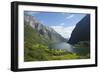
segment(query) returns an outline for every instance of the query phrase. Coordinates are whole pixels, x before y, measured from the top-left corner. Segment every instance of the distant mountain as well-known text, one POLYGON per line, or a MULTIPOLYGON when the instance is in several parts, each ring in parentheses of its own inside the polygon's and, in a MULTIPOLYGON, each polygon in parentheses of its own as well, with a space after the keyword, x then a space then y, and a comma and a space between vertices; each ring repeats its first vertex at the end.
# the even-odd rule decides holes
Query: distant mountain
POLYGON ((72 32, 70 39, 69 38, 68 43, 73 44, 75 44, 81 41, 89 41, 90 39, 90 15, 88 13, 81 21, 76 24, 76 26, 72 32))
POLYGON ((24 39, 25 43, 32 44, 38 43, 39 45, 39 43, 42 44, 48 44, 58 42, 66 42, 68 41, 59 34, 51 28, 42 24, 35 19, 34 17, 27 14, 24 14, 24 39))

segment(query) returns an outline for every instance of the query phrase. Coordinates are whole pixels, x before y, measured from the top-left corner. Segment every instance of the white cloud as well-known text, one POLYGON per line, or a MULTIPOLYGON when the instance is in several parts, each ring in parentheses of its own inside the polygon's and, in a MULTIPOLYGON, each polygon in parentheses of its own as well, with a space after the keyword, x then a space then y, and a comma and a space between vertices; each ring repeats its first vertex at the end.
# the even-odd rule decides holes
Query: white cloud
POLYGON ((56 26, 51 26, 51 28, 52 28, 61 35, 65 38, 70 38, 72 31, 75 27, 76 26, 69 26, 67 27, 60 25, 56 26))
POLYGON ((74 17, 74 14, 72 14, 68 16, 67 15, 66 19, 69 19, 74 17))
POLYGON ((59 24, 62 26, 66 24, 64 23, 59 24))
POLYGON ((30 15, 37 14, 40 12, 35 12, 29 11, 25 11, 25 13, 30 15))

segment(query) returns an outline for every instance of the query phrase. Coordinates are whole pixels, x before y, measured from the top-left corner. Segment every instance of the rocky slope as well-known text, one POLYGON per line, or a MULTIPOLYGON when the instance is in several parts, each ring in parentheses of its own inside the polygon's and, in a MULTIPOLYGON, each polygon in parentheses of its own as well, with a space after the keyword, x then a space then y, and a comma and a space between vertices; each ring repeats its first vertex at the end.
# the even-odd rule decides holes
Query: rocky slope
POLYGON ((28 42, 26 41, 27 39, 30 40, 32 43, 32 40, 36 42, 33 43, 37 42, 36 43, 42 42, 43 43, 47 43, 50 44, 48 43, 62 42, 66 42, 68 41, 59 34, 51 28, 44 25, 38 22, 34 17, 27 14, 24 14, 24 31, 25 41, 28 42))
POLYGON ((81 21, 76 24, 76 26, 72 32, 71 36, 68 42, 68 43, 73 44, 75 44, 81 41, 89 41, 90 39, 90 15, 88 13, 81 21))

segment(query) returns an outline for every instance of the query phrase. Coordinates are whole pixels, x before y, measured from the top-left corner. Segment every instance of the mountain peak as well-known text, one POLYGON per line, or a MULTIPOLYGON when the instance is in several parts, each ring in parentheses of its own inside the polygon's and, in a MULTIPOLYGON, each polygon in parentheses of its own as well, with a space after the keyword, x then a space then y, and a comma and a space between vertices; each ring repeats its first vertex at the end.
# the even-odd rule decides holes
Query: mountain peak
POLYGON ((76 24, 76 26, 72 32, 71 36, 68 42, 68 43, 73 44, 75 44, 81 41, 89 41, 90 39, 90 15, 88 13, 80 22, 76 24))
POLYGON ((41 37, 45 40, 49 40, 48 39, 52 42, 66 42, 68 41, 64 38, 52 28, 49 27, 42 24, 38 21, 37 21, 35 17, 25 14, 24 16, 24 20, 25 24, 27 24, 31 26, 32 28, 36 30, 40 37, 41 37))

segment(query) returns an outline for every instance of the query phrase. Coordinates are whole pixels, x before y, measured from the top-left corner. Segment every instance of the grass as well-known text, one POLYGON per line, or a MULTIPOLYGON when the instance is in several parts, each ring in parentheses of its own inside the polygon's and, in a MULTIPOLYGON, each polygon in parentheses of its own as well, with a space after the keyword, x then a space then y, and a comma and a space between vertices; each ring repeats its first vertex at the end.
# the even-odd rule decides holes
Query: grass
POLYGON ((52 60, 67 60, 78 59, 80 57, 78 55, 74 54, 64 54, 66 55, 56 56, 52 56, 52 60))
POLYGON ((25 48, 24 57, 24 61, 28 62, 29 61, 43 61, 56 60, 71 60, 76 59, 89 58, 87 56, 83 56, 73 53, 68 53, 67 51, 67 53, 62 50, 52 50, 48 49, 48 47, 44 45, 40 44, 36 44, 34 45, 33 45, 29 48, 25 48))

